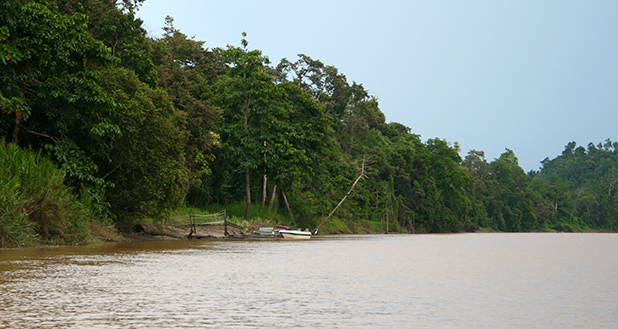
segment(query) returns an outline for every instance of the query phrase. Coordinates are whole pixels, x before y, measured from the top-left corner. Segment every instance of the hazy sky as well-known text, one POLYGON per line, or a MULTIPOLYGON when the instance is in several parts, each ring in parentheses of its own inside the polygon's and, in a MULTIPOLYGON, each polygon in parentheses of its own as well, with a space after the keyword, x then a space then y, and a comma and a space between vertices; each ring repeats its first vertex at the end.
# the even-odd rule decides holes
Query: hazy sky
POLYGON ((462 158, 471 149, 484 150, 489 161, 497 157, 507 148, 514 150, 524 170, 537 169, 544 158, 559 155, 569 140, 584 145, 601 142, 607 138, 618 141, 618 1, 569 0, 497 1, 342 1, 338 0, 290 1, 181 1, 147 0, 138 14, 151 36, 159 36, 166 14, 174 17, 176 27, 186 34, 206 42, 206 47, 222 47, 228 44, 239 45, 242 31, 248 33, 249 47, 260 49, 276 64, 283 57, 293 60, 300 52, 335 66, 351 81, 362 83, 369 92, 377 97, 388 122, 402 122, 425 139, 437 137, 460 143, 462 158))

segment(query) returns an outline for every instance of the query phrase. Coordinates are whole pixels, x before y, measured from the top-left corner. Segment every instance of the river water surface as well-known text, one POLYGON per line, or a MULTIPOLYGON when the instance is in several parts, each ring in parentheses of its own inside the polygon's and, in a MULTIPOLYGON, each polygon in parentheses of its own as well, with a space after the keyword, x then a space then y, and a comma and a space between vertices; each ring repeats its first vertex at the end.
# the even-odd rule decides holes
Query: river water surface
POLYGON ((0 250, 0 328, 200 328, 204 327, 259 328, 618 328, 618 234, 557 234, 533 233, 527 234, 386 235, 321 237, 305 241, 169 241, 110 244, 88 247, 0 250))

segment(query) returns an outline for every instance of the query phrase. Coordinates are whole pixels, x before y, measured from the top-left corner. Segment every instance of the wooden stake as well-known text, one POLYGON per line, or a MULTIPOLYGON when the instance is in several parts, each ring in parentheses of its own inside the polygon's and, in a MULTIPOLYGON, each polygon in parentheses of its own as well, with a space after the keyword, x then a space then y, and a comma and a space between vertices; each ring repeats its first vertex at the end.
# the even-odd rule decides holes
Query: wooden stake
POLYGON ((223 212, 224 218, 224 237, 227 237, 228 236, 227 225, 227 218, 226 211, 225 208, 223 212))
POLYGON ((193 235, 196 234, 196 230, 195 219, 192 213, 190 215, 189 213, 190 231, 190 232, 188 236, 186 237, 191 238, 192 238, 193 235))

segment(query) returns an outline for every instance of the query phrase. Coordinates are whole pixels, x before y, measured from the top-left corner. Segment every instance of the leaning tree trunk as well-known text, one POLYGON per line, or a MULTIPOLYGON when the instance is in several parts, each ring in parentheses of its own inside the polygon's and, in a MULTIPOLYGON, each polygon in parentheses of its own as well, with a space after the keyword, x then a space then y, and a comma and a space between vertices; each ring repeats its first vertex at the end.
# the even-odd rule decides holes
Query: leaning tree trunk
POLYGON ((291 210, 290 206, 285 193, 283 189, 281 190, 283 198, 283 199, 290 216, 292 220, 292 222, 295 222, 294 217, 291 210))
POLYGON ((262 198, 262 206, 264 207, 266 202, 267 194, 267 176, 265 173, 263 176, 263 181, 262 198))
POLYGON ((13 133, 13 143, 18 144, 19 128, 20 130, 21 121, 21 117, 22 113, 21 112, 17 112, 16 115, 14 128, 13 133))
POLYGON ((272 210, 274 203, 277 189, 277 185, 275 184, 273 187, 270 200, 269 203, 269 210, 272 210))
POLYGON ((363 157, 363 160, 361 168, 361 172, 354 182, 349 190, 346 194, 336 206, 331 211, 328 216, 321 221, 317 227, 313 230, 313 234, 317 234, 318 231, 321 226, 330 219, 335 212, 343 203, 352 192, 357 184, 360 180, 360 179, 364 177, 365 164, 365 160, 363 157))
MULTIPOLYGON (((250 175, 249 168, 247 167, 245 168, 246 196, 247 200, 246 213, 245 215, 246 219, 250 219, 251 209, 251 200, 250 179, 250 175)), ((245 104, 244 114, 243 121, 243 126, 245 130, 248 130, 248 113, 249 109, 250 99, 248 98, 245 104)))
POLYGON ((245 168, 246 194, 247 204, 246 209, 246 213, 245 215, 246 219, 250 219, 251 207, 251 199, 250 180, 250 175, 249 168, 245 168))

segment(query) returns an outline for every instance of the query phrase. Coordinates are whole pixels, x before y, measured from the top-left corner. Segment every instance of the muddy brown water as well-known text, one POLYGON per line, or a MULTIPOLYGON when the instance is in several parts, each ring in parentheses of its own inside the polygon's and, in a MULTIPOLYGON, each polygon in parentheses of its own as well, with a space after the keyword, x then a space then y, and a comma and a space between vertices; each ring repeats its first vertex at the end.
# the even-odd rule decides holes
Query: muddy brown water
POLYGON ((618 328, 618 234, 566 234, 534 233, 529 234, 378 235, 322 237, 306 241, 163 241, 108 244, 98 246, 37 249, 0 250, 0 328, 297 328, 618 328))

